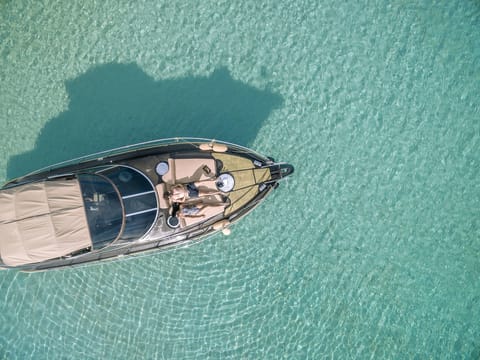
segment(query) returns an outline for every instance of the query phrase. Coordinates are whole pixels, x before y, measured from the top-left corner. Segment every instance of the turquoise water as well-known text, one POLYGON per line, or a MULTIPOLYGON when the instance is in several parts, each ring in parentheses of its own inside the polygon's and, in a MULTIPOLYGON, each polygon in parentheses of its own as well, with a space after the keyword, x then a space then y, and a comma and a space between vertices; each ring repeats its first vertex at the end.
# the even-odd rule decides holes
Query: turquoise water
POLYGON ((261 207, 233 228, 231 237, 214 236, 197 245, 184 249, 87 267, 34 274, 6 271, 0 272, 0 359, 377 359, 480 359, 480 4, 477 0, 332 2, 324 1, 45 1, 0 1, 0 181, 51 163, 119 145, 172 136, 213 137, 242 144, 296 165, 296 172, 261 207))

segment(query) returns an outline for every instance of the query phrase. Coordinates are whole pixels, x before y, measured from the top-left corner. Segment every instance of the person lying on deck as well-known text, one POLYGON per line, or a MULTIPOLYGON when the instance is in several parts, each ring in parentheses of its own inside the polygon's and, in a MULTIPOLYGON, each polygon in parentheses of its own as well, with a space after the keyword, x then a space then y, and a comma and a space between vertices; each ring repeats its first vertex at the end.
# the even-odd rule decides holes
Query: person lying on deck
POLYGON ((217 191, 207 190, 203 190, 199 189, 200 182, 195 183, 189 183, 185 185, 181 184, 178 184, 172 187, 172 188, 168 194, 171 203, 183 203, 189 199, 193 199, 206 196, 219 194, 222 192, 217 191))
POLYGON ((180 218, 186 218, 205 217, 208 210, 224 208, 224 204, 218 204, 214 205, 210 204, 204 204, 198 203, 200 204, 192 204, 194 205, 186 204, 181 204, 178 211, 177 216, 180 218))

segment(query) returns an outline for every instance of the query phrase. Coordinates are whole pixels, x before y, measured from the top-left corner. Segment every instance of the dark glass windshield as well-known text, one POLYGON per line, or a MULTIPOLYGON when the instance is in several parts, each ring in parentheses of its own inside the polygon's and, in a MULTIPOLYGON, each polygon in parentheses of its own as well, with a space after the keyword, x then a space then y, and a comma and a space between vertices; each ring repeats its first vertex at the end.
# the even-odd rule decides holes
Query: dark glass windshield
POLYGON ((86 212, 94 249, 99 249, 106 246, 117 238, 127 240, 139 238, 147 232, 155 221, 158 209, 155 191, 149 180, 142 174, 134 169, 122 166, 117 166, 109 168, 103 168, 95 174, 83 174, 79 176, 86 212))
POLYGON ((137 238, 143 235, 152 225, 156 218, 158 207, 154 188, 148 179, 142 174, 134 169, 122 166, 118 166, 107 169, 101 173, 112 181, 115 185, 120 193, 125 210, 125 228, 120 238, 127 239, 137 238))
POLYGON ((87 220, 89 227, 94 249, 98 249, 107 245, 119 236, 122 226, 123 216, 121 200, 112 183, 106 179, 100 176, 91 174, 82 174, 78 176, 80 184, 86 211, 87 220))

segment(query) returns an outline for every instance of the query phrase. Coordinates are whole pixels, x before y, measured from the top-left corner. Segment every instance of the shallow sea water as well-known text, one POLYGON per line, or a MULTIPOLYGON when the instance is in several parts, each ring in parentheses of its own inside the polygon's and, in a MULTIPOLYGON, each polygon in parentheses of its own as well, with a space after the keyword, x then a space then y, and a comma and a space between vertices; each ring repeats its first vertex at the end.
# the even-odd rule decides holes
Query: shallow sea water
POLYGON ((0 272, 0 359, 367 359, 480 359, 480 3, 476 0, 390 2, 381 0, 356 2, 300 1, 5 1, 0 1, 0 180, 6 180, 44 165, 120 145, 172 136, 205 136, 239 143, 296 165, 296 173, 258 209, 233 228, 231 237, 215 236, 189 248, 74 269, 32 274, 4 271, 0 272))

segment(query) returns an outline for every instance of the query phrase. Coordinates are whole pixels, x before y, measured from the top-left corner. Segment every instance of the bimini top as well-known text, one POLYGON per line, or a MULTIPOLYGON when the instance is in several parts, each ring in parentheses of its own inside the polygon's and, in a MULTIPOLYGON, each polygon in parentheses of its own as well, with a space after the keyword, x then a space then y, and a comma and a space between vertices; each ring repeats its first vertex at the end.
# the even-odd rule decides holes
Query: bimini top
POLYGON ((38 262, 67 255, 79 250, 91 247, 92 243, 86 216, 80 185, 77 179, 69 180, 53 180, 27 184, 0 191, 0 256, 5 265, 14 266, 38 262))

